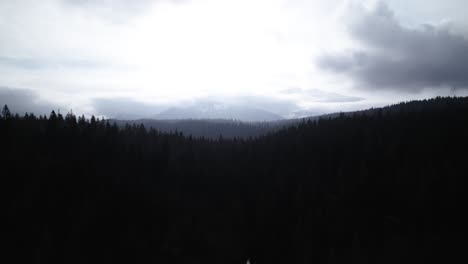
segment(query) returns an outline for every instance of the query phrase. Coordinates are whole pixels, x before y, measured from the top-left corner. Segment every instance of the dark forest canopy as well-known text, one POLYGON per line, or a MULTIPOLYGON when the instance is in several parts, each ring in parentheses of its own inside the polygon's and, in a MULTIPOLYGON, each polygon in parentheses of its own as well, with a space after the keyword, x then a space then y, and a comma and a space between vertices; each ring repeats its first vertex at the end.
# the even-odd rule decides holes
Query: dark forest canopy
POLYGON ((153 128, 161 132, 173 133, 180 132, 187 136, 192 136, 198 138, 204 137, 207 138, 216 139, 221 135, 225 138, 242 138, 257 137, 279 129, 285 125, 281 122, 245 122, 234 120, 194 119, 170 120, 142 119, 137 120, 110 120, 111 123, 116 123, 119 127, 123 127, 126 125, 138 125, 142 124, 149 129, 153 128))
POLYGON ((388 107, 309 120, 254 138, 198 138, 175 133, 165 133, 136 124, 120 127, 105 120, 52 113, 49 117, 29 115, 14 115, 5 107, 0 118, 2 192, 7 223, 2 231, 4 241, 8 244, 4 258, 12 257, 12 263, 245 263, 249 258, 251 263, 405 263, 450 262, 464 255, 464 239, 460 231, 463 226, 465 184, 467 172, 468 98, 441 98, 403 103, 388 107))

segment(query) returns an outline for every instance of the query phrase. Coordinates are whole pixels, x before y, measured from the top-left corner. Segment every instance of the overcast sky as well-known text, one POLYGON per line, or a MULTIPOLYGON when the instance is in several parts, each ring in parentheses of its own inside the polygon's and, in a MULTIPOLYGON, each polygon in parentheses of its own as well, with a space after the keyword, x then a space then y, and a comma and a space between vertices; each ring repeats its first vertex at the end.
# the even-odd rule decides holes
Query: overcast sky
POLYGON ((0 5, 0 104, 8 103, 13 111, 48 111, 49 106, 80 113, 112 116, 112 111, 139 113, 146 115, 156 114, 171 106, 186 105, 208 100, 228 104, 256 106, 284 117, 358 109, 441 95, 468 95, 468 3, 464 0, 398 0, 376 1, 323 0, 239 0, 233 1, 211 0, 1 0, 0 5))

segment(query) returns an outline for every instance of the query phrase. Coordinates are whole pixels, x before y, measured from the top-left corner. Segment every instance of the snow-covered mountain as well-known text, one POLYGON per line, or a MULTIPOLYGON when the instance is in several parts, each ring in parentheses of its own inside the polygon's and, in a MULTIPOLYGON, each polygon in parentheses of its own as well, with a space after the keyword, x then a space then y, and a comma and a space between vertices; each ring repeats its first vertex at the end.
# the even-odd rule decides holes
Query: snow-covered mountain
POLYGON ((211 103, 199 103, 186 106, 172 107, 154 116, 155 119, 225 119, 238 120, 250 122, 257 121, 274 121, 283 119, 283 117, 268 111, 254 107, 235 105, 227 105, 219 103, 211 103))

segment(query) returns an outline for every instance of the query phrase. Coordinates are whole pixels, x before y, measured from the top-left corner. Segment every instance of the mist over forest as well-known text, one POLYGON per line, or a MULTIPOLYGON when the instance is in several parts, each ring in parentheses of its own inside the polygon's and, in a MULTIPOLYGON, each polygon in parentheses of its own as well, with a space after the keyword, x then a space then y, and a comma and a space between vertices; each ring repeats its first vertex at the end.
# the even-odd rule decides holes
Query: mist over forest
MULTIPOLYGON (((7 221, 2 232, 4 241, 8 241, 3 258, 19 263, 248 263, 405 263, 450 262, 464 256, 462 234, 464 207, 468 121, 468 97, 439 98, 407 102, 386 107, 303 120, 253 137, 196 137, 178 132, 164 132, 138 124, 118 125, 109 121, 52 112, 49 116, 17 115, 4 106, 0 120, 0 135, 2 139, 1 164, 3 178, 2 191, 7 221)), ((213 122, 211 126, 226 124, 213 122)), ((239 123, 234 129, 243 129, 239 123)))

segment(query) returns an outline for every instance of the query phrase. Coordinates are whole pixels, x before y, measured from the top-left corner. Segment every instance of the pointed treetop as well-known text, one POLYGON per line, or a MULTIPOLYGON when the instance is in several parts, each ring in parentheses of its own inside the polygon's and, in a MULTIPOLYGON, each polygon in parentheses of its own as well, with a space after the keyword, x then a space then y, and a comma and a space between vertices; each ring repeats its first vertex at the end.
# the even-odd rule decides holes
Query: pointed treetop
POLYGON ((11 113, 7 105, 5 103, 5 105, 2 110, 2 114, 3 118, 5 118, 6 119, 11 117, 11 113))
POLYGON ((56 119, 57 117, 57 116, 54 110, 52 110, 50 114, 49 119, 56 119))

